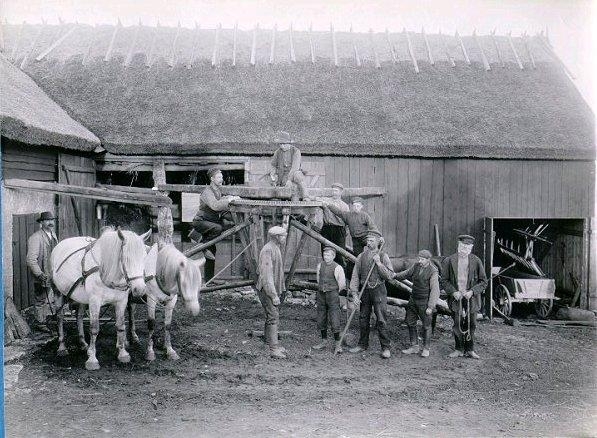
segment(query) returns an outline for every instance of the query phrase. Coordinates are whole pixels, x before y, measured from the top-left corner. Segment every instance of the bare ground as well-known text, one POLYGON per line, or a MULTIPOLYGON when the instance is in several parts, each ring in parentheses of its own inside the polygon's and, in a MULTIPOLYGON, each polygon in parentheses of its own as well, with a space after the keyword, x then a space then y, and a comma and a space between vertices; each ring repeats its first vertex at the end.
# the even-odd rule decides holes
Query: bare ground
POLYGON ((452 348, 451 320, 440 318, 429 359, 401 355, 399 350, 406 345, 407 333, 402 309, 393 309, 390 318, 393 357, 387 361, 380 358, 377 336, 372 337, 370 350, 364 354, 332 356, 331 351, 315 352, 308 347, 318 341, 314 306, 284 305, 281 310, 283 329, 294 333, 282 339, 290 359, 279 361, 268 358, 263 342, 246 335, 247 330, 262 328, 261 307, 254 300, 236 296, 203 295, 201 315, 194 320, 184 309, 176 310, 172 342, 182 358, 176 362, 167 361, 162 353, 153 364, 144 360, 145 323, 140 323, 141 346, 130 347, 132 362, 124 365, 116 362, 114 326, 103 325, 97 354, 103 369, 91 373, 83 368, 86 355, 76 350, 75 325, 69 326, 71 357, 63 361, 55 358, 56 340, 17 360, 24 365, 17 384, 5 392, 6 433, 8 437, 167 436, 352 436, 597 436, 595 360, 595 329, 585 328, 508 327, 499 321, 479 323, 477 349, 483 360, 445 358, 452 348))

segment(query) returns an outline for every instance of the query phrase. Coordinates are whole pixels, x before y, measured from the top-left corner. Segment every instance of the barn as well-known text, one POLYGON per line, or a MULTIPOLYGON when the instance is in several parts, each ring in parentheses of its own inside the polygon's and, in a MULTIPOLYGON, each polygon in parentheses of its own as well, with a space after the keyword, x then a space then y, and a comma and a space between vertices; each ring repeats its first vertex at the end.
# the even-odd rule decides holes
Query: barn
MULTIPOLYGON (((477 237, 476 253, 492 268, 496 233, 540 223, 549 225, 549 246, 542 250, 544 271, 555 280, 560 297, 577 297, 584 308, 597 303, 591 224, 595 197, 595 159, 594 114, 575 87, 568 71, 555 55, 546 35, 453 35, 404 32, 300 31, 293 29, 209 29, 137 25, 124 27, 120 22, 114 26, 59 25, 4 25, 6 53, 70 114, 98 136, 105 151, 95 157, 100 183, 151 188, 154 163, 164 163, 167 184, 205 184, 207 167, 221 166, 228 184, 257 184, 274 149, 270 139, 278 129, 288 130, 303 153, 312 185, 325 187, 336 181, 350 187, 385 187, 386 196, 369 198, 366 205, 388 240, 387 249, 396 258, 427 247, 445 255, 455 251, 456 235, 465 232, 477 237)), ((185 244, 189 217, 188 196, 171 191, 176 239, 185 244)), ((317 251, 312 247, 302 267, 307 275, 312 271, 317 251)), ((236 242, 229 242, 229 259, 234 255, 236 242)))

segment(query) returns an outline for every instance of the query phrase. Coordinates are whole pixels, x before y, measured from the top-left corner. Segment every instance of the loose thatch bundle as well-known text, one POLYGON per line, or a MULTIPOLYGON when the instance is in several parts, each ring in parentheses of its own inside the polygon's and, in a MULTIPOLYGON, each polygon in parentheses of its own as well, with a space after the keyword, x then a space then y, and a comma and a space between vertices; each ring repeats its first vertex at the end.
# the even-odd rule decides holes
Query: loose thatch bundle
POLYGON ((21 315, 17 309, 12 298, 13 297, 6 297, 4 304, 4 345, 10 344, 13 340, 27 337, 31 332, 30 328, 25 320, 21 315))

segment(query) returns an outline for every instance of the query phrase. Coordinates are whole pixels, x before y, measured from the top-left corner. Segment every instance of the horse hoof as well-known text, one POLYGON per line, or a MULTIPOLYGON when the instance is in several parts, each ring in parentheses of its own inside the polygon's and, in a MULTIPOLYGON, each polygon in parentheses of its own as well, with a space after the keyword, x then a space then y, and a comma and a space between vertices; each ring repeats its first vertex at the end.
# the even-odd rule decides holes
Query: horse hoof
POLYGON ((168 359, 174 361, 179 360, 180 358, 178 354, 174 351, 171 351, 173 352, 167 354, 168 359))
POLYGON ((57 356, 62 357, 68 356, 69 354, 68 350, 66 348, 64 349, 59 349, 57 352, 57 356))
POLYGON ((118 358, 119 362, 124 363, 129 363, 131 359, 130 355, 127 353, 117 356, 119 357, 118 358))
POLYGON ((88 361, 90 360, 86 361, 85 366, 86 369, 91 371, 94 370, 99 370, 100 368, 100 366, 98 361, 88 361))
POLYGON ((155 353, 153 351, 146 353, 146 360, 149 361, 154 361, 156 358, 155 353))

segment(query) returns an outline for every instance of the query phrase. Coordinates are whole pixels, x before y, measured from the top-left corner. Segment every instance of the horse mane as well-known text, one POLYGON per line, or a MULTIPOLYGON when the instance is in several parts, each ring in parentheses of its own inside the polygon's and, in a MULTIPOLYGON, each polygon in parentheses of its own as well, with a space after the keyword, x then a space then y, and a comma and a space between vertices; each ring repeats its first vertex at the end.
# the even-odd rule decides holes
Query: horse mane
POLYGON ((130 231, 120 231, 124 236, 126 244, 124 245, 118 234, 118 231, 105 230, 98 239, 95 246, 97 247, 101 255, 100 269, 99 272, 102 280, 107 286, 118 285, 124 285, 124 273, 122 269, 121 261, 127 268, 129 276, 134 276, 137 270, 130 269, 134 267, 142 268, 142 264, 145 257, 145 246, 139 237, 134 233, 130 231))
POLYGON ((160 283, 167 290, 164 292, 170 292, 177 289, 177 276, 179 269, 182 280, 193 290, 199 290, 201 283, 201 273, 199 268, 193 260, 190 260, 182 253, 172 245, 166 245, 158 253, 156 269, 156 276, 160 279, 160 283))

